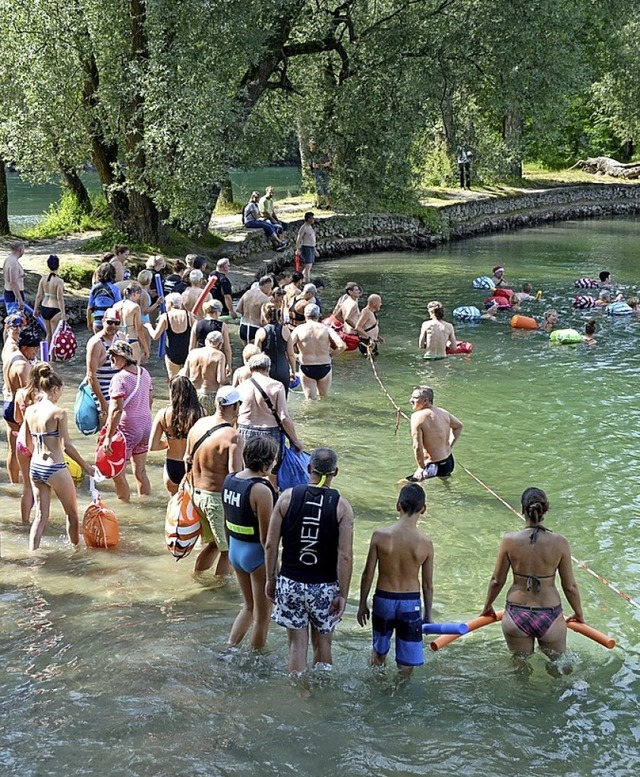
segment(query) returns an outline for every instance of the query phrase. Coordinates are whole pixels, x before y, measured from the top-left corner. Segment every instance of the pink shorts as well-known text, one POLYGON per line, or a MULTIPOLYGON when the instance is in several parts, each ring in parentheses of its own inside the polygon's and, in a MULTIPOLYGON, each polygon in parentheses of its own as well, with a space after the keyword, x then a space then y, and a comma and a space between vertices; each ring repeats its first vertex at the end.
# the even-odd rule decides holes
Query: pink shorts
POLYGON ((146 427, 140 430, 124 426, 118 428, 123 434, 126 440, 127 446, 127 456, 128 460, 132 456, 137 456, 148 452, 149 437, 151 432, 151 427, 146 427))

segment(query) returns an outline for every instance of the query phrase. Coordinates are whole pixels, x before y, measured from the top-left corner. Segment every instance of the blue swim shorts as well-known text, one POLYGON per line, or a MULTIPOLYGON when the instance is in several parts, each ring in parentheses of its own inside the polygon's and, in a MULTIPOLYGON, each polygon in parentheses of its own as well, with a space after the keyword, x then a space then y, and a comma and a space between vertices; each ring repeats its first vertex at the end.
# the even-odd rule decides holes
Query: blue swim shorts
POLYGON ((421 605, 420 592, 395 593, 376 590, 373 599, 372 617, 373 637, 373 650, 380 656, 386 656, 390 649, 393 632, 396 631, 395 657, 397 665, 410 666, 419 666, 424 664, 421 605))

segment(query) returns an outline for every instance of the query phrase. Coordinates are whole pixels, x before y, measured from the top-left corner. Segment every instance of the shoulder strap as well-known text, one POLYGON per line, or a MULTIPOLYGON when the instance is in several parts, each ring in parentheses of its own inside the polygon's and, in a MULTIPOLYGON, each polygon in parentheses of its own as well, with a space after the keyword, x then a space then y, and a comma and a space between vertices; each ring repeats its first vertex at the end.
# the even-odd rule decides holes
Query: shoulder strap
POLYGON ((139 389, 142 371, 143 367, 137 366, 137 375, 136 384, 133 392, 127 397, 123 403, 123 410, 133 398, 139 389))
POLYGON ((195 444, 189 455, 192 460, 196 452, 208 437, 221 428, 226 427, 231 427, 231 424, 224 422, 226 423, 219 424, 213 427, 203 434, 200 438, 195 444))
POLYGON ((286 436, 289 441, 292 442, 291 438, 284 429, 281 421, 277 414, 275 409, 271 400, 264 390, 255 379, 251 376, 250 380, 257 389, 262 396, 273 415, 278 427, 282 433, 286 436))

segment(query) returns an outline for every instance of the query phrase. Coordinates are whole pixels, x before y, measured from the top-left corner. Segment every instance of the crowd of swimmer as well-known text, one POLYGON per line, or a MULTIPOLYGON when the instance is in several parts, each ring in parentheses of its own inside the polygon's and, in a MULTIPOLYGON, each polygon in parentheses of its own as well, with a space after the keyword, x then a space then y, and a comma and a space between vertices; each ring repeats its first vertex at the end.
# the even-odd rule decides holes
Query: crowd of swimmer
MULTIPOLYGON (((370 356, 383 342, 376 317, 383 300, 374 293, 360 309, 361 285, 350 281, 329 316, 322 320, 321 282, 307 283, 301 272, 266 275, 245 292, 234 310, 228 258, 219 260, 204 289, 207 258, 191 255, 166 272, 164 258, 152 257, 135 282, 124 278, 129 251, 121 245, 98 266, 87 309, 86 378, 99 412, 103 452, 112 454, 118 437, 123 438, 139 496, 151 493, 145 465, 149 451, 165 451, 164 483, 170 498, 188 481, 201 530, 195 573, 210 569, 221 578, 234 570, 244 602, 227 640, 237 646, 251 630, 251 646, 257 649, 265 645, 271 620, 287 629, 290 672, 306 673, 311 642, 315 669, 331 668, 333 631, 344 614, 353 570, 353 509, 333 485, 339 473, 337 453, 324 446, 310 452, 308 482, 277 493, 277 478, 285 437, 298 452, 304 448, 288 409, 287 395, 298 374, 307 400, 329 394, 333 356, 350 347, 370 356), (164 338, 170 403, 153 414, 153 381, 143 364, 152 357, 152 342, 164 338), (242 367, 232 370, 232 348, 237 342, 223 315, 234 321, 241 315, 242 367)), ((419 481, 450 476, 455 466, 451 449, 462 433, 462 422, 435 404, 432 388, 423 386, 413 390, 411 426, 417 470, 398 493, 396 523, 374 531, 361 580, 357 620, 362 627, 371 619, 373 633, 372 664, 384 664, 395 631, 395 660, 403 677, 423 663, 423 625, 432 621, 434 547, 431 539, 417 526, 426 509, 426 494, 419 481), (369 597, 377 572, 377 581, 370 611, 369 597)), ((65 454, 92 477, 96 471, 72 443, 66 411, 58 405, 64 383, 52 364, 36 361, 43 334, 24 317, 26 303, 18 266, 24 247, 16 244, 4 264, 6 316, 2 354, 8 448, 7 470, 11 483, 22 483, 21 520, 29 529, 29 549, 38 549, 48 522, 52 496, 58 497, 65 513, 70 543, 79 544, 79 518, 75 486, 65 462, 65 454)), ((554 579, 557 571, 576 621, 584 620, 567 540, 543 526, 550 505, 543 491, 528 488, 521 498, 526 527, 503 538, 482 613, 496 617, 492 606, 512 569, 513 578, 501 627, 512 652, 533 653, 535 639, 549 656, 556 657, 566 650, 566 628, 554 579)), ((46 336, 51 339, 55 322, 66 318, 57 257, 51 256, 36 297, 33 313, 48 322, 46 336)), ((420 336, 421 345, 436 354, 455 342, 452 326, 442 321, 441 304, 433 302, 420 336)), ((125 469, 113 478, 117 497, 127 503, 131 493, 125 469)))
MULTIPOLYGON (((510 288, 512 284, 506 280, 504 266, 495 266, 491 276, 481 276, 473 280, 473 288, 490 294, 484 301, 484 313, 474 305, 459 306, 453 310, 453 318, 465 322, 488 321, 497 322, 504 313, 510 316, 509 322, 512 328, 535 330, 550 334, 551 343, 562 344, 583 343, 594 346, 597 342, 594 336, 597 330, 596 320, 592 318, 585 322, 583 333, 571 328, 558 328, 559 316, 557 309, 550 308, 544 311, 541 320, 529 315, 523 315, 523 303, 540 302, 542 298, 542 290, 533 295, 533 286, 527 282, 523 283, 519 292, 515 292, 510 288)), ((610 271, 601 271, 598 278, 580 278, 575 281, 575 289, 583 293, 574 294, 571 307, 579 311, 600 310, 611 316, 630 316, 640 313, 640 299, 636 296, 625 297, 622 291, 615 292, 612 288, 613 280, 610 271), (598 290, 598 297, 592 296, 594 290, 598 290)), ((457 342, 452 327, 448 340, 434 352, 426 347, 426 358, 439 358, 449 353, 469 353, 472 348, 471 344, 457 342)), ((434 301, 429 309, 432 318, 443 319, 444 313, 441 303, 434 301)), ((421 333, 419 347, 425 347, 425 339, 421 333)))

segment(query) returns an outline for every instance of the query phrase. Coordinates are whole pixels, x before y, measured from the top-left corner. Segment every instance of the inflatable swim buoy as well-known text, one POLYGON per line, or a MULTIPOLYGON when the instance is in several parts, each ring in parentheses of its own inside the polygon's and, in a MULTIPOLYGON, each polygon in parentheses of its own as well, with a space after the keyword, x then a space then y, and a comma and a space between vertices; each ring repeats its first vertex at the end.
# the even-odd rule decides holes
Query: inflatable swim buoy
POLYGON ((588 289, 599 288, 600 284, 600 281, 596 279, 586 278, 581 278, 575 281, 575 288, 588 289))
POLYGON ((94 501, 86 508, 83 518, 83 534, 87 546, 95 548, 108 548, 115 547, 119 540, 119 527, 116 514, 102 502, 100 495, 95 492, 94 501))
POLYGON ((490 303, 494 303, 498 305, 499 308, 504 309, 512 307, 511 306, 509 301, 510 300, 503 296, 495 296, 495 295, 488 298, 484 301, 485 306, 490 306, 490 303))
POLYGON ((465 341, 458 341, 456 349, 452 349, 448 347, 446 349, 446 353, 449 355, 453 355, 464 354, 468 355, 472 353, 473 349, 473 344, 469 342, 465 341))
POLYGON ((538 328, 538 322, 533 318, 516 314, 511 319, 510 323, 511 327, 516 328, 520 328, 530 330, 534 330, 538 328))
POLYGON ((104 451, 103 443, 106 433, 106 426, 101 431, 98 437, 95 462, 96 466, 102 475, 109 479, 116 477, 125 469, 127 461, 127 447, 125 438, 121 431, 117 430, 111 441, 112 453, 108 454, 104 451))
POLYGON ((83 473, 82 469, 78 463, 65 454, 64 457, 65 462, 74 483, 79 484, 82 482, 83 477, 83 473))
POLYGON ((493 297, 502 297, 506 298, 509 303, 514 293, 512 290, 501 288, 496 288, 493 293, 493 297))
POLYGON ((474 289, 481 290, 491 290, 494 286, 492 279, 488 276, 482 276, 473 280, 472 284, 474 289))
POLYGON ((580 333, 573 329, 564 329, 562 330, 555 330, 551 332, 550 338, 551 342, 558 344, 573 344, 583 342, 583 337, 580 333))
POLYGON ((596 300, 594 297, 587 295, 577 295, 573 300, 573 307, 579 309, 590 309, 596 305, 596 300))
POLYGON ((178 560, 188 555, 192 550, 201 534, 200 515, 192 500, 192 486, 191 477, 188 473, 183 479, 176 494, 172 496, 167 505, 165 524, 165 539, 168 551, 178 560))
POLYGON ((322 321, 322 323, 335 331, 345 344, 347 351, 353 351, 358 347, 359 341, 359 336, 352 334, 348 334, 344 332, 344 324, 338 320, 333 313, 322 321))
POLYGON ((606 306, 605 311, 608 315, 621 316, 632 315, 634 311, 626 302, 621 301, 617 301, 610 304, 606 306))
POLYGON ((453 317, 459 320, 466 321, 470 321, 479 320, 481 316, 480 310, 474 306, 461 306, 453 309, 453 317))

